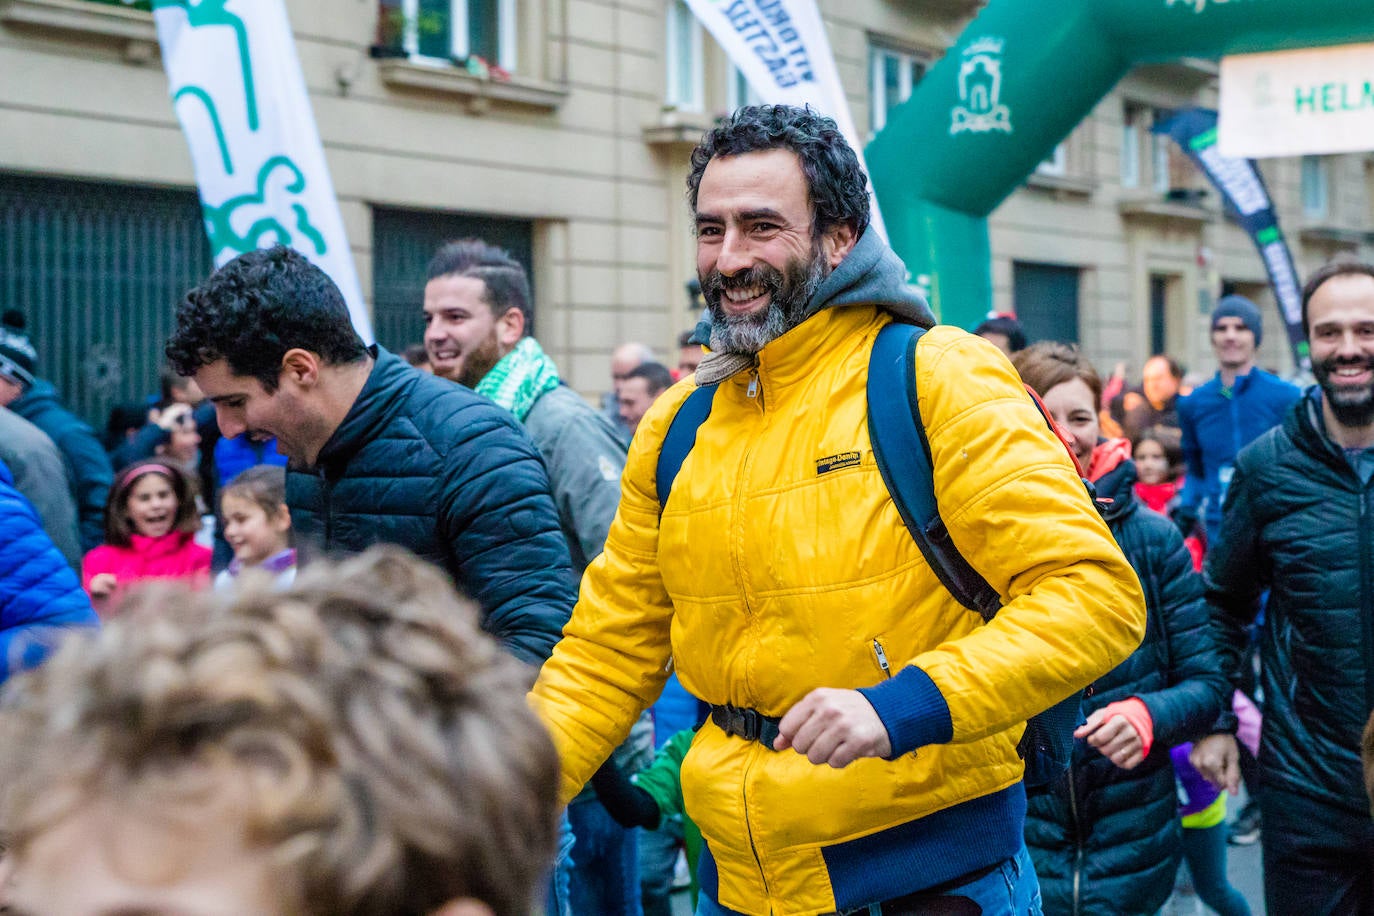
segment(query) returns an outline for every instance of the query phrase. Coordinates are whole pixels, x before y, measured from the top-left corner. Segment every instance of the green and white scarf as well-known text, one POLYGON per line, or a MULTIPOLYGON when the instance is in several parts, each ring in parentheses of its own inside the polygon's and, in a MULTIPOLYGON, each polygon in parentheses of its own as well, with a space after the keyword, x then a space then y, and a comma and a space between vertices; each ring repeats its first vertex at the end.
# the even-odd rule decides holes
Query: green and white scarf
POLYGON ((484 376, 475 390, 510 411, 522 424, 537 398, 561 384, 557 367, 532 337, 525 337, 484 376))

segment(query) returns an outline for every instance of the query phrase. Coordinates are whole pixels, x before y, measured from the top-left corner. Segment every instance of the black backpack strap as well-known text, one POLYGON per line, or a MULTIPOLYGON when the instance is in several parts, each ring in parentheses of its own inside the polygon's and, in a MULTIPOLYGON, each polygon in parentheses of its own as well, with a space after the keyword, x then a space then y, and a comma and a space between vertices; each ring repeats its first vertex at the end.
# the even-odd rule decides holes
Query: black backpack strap
POLYGON ((940 516, 934 490, 932 454, 919 413, 916 384, 916 347, 924 329, 895 321, 881 328, 871 354, 867 390, 869 432, 878 468, 899 513, 926 560, 945 587, 958 602, 990 621, 1001 607, 1000 596, 968 562, 953 543, 940 516))
POLYGON ((661 445, 656 474, 656 488, 658 496, 660 517, 669 498, 674 481, 686 457, 694 446, 699 426, 709 417, 718 383, 696 388, 683 402, 672 420, 661 445))

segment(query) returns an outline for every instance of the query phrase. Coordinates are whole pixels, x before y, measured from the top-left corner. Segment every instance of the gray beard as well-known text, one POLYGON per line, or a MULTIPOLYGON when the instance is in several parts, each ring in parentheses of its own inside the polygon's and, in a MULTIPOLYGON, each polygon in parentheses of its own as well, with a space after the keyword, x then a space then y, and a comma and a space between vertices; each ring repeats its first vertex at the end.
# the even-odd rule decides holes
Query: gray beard
POLYGON ((806 307, 829 272, 827 262, 820 251, 815 250, 804 274, 790 270, 786 276, 770 268, 773 277, 781 277, 781 282, 770 283, 770 302, 765 312, 739 315, 727 315, 719 305, 723 287, 718 276, 709 277, 702 281, 702 288, 710 309, 712 324, 709 347, 712 352, 755 355, 765 346, 801 323, 806 313, 806 307))

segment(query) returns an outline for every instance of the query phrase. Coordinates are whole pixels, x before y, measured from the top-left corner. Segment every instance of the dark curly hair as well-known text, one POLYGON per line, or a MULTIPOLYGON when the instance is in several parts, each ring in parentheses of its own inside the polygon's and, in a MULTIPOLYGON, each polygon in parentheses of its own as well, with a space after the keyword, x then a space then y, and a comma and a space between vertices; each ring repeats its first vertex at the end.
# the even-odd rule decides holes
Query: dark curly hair
POLYGON ((850 224, 857 238, 870 223, 870 207, 866 177, 853 150, 842 135, 835 121, 810 109, 781 105, 741 107, 705 134, 700 144, 693 150, 687 183, 689 204, 695 216, 699 186, 706 166, 714 157, 785 148, 797 154, 807 183, 812 210, 813 235, 819 237, 838 224, 850 224))
POLYGON ((327 365, 354 363, 366 357, 366 347, 354 328, 341 292, 328 275, 295 250, 282 246, 249 252, 233 259, 188 293, 177 312, 176 327, 164 350, 170 363, 179 374, 188 377, 204 366, 224 358, 234 375, 255 377, 269 394, 276 390, 285 352, 296 347, 318 354, 327 365))

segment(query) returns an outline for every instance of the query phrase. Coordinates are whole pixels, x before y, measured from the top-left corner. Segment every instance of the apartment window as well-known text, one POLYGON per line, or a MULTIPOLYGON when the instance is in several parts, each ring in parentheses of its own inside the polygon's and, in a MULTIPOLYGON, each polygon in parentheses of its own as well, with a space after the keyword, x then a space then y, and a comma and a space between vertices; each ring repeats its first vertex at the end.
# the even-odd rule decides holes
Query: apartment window
POLYGON ((1064 177, 1067 172, 1067 155, 1065 142, 1056 145, 1050 154, 1040 162, 1036 169, 1037 174, 1055 177, 1064 177))
POLYGON ((910 51, 904 51, 878 45, 870 47, 870 129, 874 134, 884 128, 891 110, 908 99, 913 89, 928 68, 928 61, 922 56, 910 51))
POLYGON ((1142 175, 1141 149, 1142 129, 1148 129, 1145 109, 1138 105, 1128 104, 1123 107, 1123 116, 1121 140, 1120 175, 1122 188, 1132 189, 1140 187, 1142 175))
POLYGON ((1304 216, 1310 219, 1323 218, 1327 216, 1329 211, 1329 173, 1327 160, 1319 156, 1304 156, 1301 161, 1301 195, 1304 216))
POLYGON ((1015 311, 1030 341, 1051 340, 1075 343, 1079 342, 1079 310, 1080 268, 1069 266, 1015 261, 1013 265, 1013 302, 1015 311))
POLYGON ((510 71, 517 67, 517 32, 515 0, 381 0, 381 31, 382 45, 401 48, 408 56, 431 59, 464 61, 471 57, 477 57, 510 71))
POLYGON ((667 20, 667 52, 666 56, 667 74, 665 103, 682 110, 701 111, 704 107, 703 50, 702 29, 685 0, 669 0, 667 20))
POLYGON ((730 112, 747 105, 756 105, 763 104, 763 99, 753 88, 749 83, 743 72, 733 65, 729 63, 727 77, 727 106, 730 112))
MULTIPOLYGON (((1166 194, 1172 186, 1170 169, 1171 159, 1171 145, 1174 141, 1167 134, 1151 133, 1151 188, 1161 194, 1166 194)), ((1170 114, 1163 110, 1155 109, 1152 113, 1152 125, 1156 125, 1164 122, 1170 114)))

